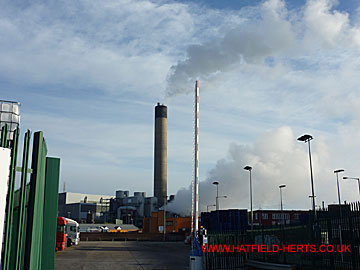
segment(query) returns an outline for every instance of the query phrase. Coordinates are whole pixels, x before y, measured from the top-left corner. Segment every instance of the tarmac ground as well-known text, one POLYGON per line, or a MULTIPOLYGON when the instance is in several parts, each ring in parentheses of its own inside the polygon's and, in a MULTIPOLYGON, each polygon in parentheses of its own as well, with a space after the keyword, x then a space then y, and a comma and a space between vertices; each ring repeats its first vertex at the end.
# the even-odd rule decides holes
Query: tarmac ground
POLYGON ((107 270, 118 270, 178 270, 189 269, 189 264, 190 246, 183 243, 185 242, 160 242, 138 241, 91 241, 87 242, 82 242, 77 246, 70 247, 61 252, 56 252, 55 265, 55 270, 107 270))

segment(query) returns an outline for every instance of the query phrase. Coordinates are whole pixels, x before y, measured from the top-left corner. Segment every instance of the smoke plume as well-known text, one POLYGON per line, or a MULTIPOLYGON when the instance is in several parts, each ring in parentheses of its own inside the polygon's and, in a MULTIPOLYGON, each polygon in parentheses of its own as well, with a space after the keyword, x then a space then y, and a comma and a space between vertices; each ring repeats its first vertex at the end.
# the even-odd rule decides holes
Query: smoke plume
MULTIPOLYGON (((257 139, 253 146, 238 145, 234 143, 230 145, 227 157, 218 161, 214 168, 210 170, 205 180, 200 182, 199 193, 199 205, 200 211, 207 211, 207 205, 215 205, 216 189, 212 182, 219 181, 219 197, 226 194, 227 198, 219 198, 220 209, 235 208, 241 208, 248 209, 250 204, 249 189, 249 172, 242 169, 247 165, 252 166, 253 203, 254 209, 279 209, 279 185, 286 184, 284 192, 284 208, 308 209, 310 202, 308 197, 311 193, 309 167, 309 158, 306 145, 297 141, 290 127, 285 126, 265 133, 257 139)), ((327 146, 318 138, 312 155, 316 189, 325 191, 330 183, 322 180, 332 171, 328 165, 328 153, 327 146)), ((177 191, 174 203, 169 204, 168 209, 183 215, 188 215, 191 211, 191 187, 177 191)), ((214 210, 214 207, 208 209, 214 210)))
POLYGON ((287 65, 287 60, 307 55, 313 52, 318 56, 319 51, 329 51, 333 49, 358 48, 360 44, 360 28, 357 21, 351 22, 348 13, 338 11, 333 9, 337 1, 327 0, 308 0, 300 10, 287 10, 284 0, 269 0, 251 9, 251 12, 239 12, 239 17, 243 20, 231 29, 218 34, 218 37, 203 43, 192 45, 187 48, 186 57, 170 68, 167 79, 167 89, 166 93, 168 97, 190 91, 188 86, 198 79, 212 86, 220 74, 230 71, 239 66, 257 65, 268 64, 268 61, 287 65))
POLYGON ((279 0, 271 0, 262 4, 260 8, 260 18, 243 24, 226 32, 222 38, 210 41, 200 45, 192 45, 187 48, 187 58, 171 67, 168 78, 167 96, 173 96, 188 91, 185 87, 197 79, 206 80, 216 77, 217 74, 226 71, 236 64, 247 63, 262 63, 266 57, 285 50, 293 45, 295 40, 294 35, 291 29, 291 23, 286 20, 287 12, 284 2, 279 0))

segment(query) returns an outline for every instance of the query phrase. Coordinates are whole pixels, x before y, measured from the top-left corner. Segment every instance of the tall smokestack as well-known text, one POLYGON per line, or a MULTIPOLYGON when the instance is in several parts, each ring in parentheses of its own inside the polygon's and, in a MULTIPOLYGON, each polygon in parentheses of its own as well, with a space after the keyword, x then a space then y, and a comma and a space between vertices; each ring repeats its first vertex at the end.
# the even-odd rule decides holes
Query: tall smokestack
POLYGON ((165 198, 167 198, 167 106, 157 103, 157 105, 155 108, 155 122, 154 159, 154 196, 157 197, 159 207, 164 205, 165 198))

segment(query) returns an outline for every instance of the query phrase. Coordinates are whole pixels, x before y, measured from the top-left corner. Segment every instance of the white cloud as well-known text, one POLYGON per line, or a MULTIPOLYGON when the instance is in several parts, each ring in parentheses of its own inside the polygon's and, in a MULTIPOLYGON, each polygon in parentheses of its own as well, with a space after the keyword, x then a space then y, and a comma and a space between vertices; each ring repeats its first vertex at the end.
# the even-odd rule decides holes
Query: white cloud
POLYGON ((55 84, 64 85, 69 88, 75 85, 80 88, 94 87, 115 94, 119 93, 144 92, 138 90, 149 89, 148 96, 159 96, 162 91, 166 72, 171 64, 173 56, 179 54, 178 45, 186 42, 193 34, 194 23, 186 5, 180 4, 155 4, 148 1, 127 1, 97 1, 93 2, 83 1, 75 3, 69 1, 57 3, 53 5, 43 3, 30 5, 22 9, 15 9, 10 3, 2 10, 0 34, 2 45, 0 51, 2 60, 0 66, 2 77, 13 81, 21 74, 20 81, 27 85, 32 84, 38 85, 55 84))
POLYGON ((335 43, 338 41, 342 33, 347 26, 349 21, 348 14, 339 12, 335 10, 334 12, 329 12, 332 7, 332 1, 327 0, 315 1, 311 0, 310 2, 309 0, 305 9, 304 20, 308 29, 313 35, 327 43, 332 46, 336 45, 335 43))

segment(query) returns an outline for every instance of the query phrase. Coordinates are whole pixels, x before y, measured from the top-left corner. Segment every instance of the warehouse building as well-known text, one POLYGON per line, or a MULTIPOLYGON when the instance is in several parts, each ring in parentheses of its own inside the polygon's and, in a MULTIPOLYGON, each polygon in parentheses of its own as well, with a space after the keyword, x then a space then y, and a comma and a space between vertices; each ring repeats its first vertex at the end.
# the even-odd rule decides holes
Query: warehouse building
POLYGON ((106 222, 107 214, 109 210, 109 202, 114 196, 105 195, 101 195, 87 194, 67 192, 62 192, 64 193, 59 193, 58 204, 58 215, 72 219, 77 221, 81 223, 89 222, 89 214, 92 216, 91 221, 97 223, 102 222, 106 222))

